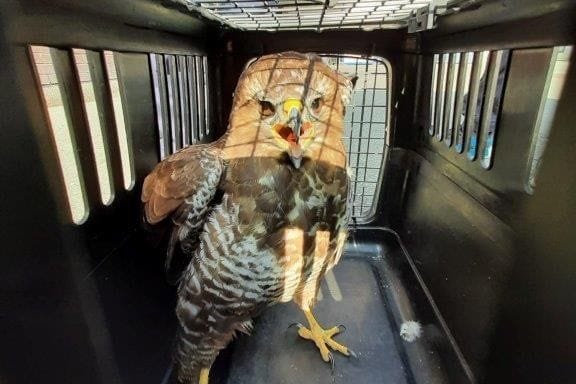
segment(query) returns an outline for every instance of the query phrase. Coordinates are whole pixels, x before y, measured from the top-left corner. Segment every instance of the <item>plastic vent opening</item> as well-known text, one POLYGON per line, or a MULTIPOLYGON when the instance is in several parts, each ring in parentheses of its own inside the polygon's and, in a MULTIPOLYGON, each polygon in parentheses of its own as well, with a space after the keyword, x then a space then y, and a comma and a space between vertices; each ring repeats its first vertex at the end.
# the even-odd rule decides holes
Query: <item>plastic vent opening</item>
POLYGON ((154 97, 159 143, 159 150, 161 159, 191 144, 195 144, 207 138, 210 133, 210 116, 208 92, 208 67, 207 58, 203 56, 197 56, 158 54, 151 53, 149 59, 154 91, 154 97))
POLYGON ((435 54, 433 58, 433 65, 430 100, 430 122, 428 128, 429 136, 435 136, 437 140, 445 143, 449 147, 453 147, 457 153, 464 153, 471 162, 478 159, 482 168, 490 169, 493 163, 496 134, 509 63, 510 50, 435 54))

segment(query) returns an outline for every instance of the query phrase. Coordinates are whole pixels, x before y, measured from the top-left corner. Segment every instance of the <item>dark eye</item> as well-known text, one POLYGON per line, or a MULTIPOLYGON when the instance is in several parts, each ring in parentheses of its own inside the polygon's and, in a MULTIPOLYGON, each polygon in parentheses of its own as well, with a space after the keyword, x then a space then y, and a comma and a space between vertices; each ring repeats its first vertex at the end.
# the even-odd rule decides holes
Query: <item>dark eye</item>
POLYGON ((273 104, 271 102, 263 100, 259 101, 261 112, 261 116, 266 117, 270 117, 274 115, 275 113, 275 108, 273 104))
POLYGON ((322 105, 322 98, 318 98, 314 99, 310 105, 310 106, 313 111, 313 112, 317 113, 319 112, 322 105))

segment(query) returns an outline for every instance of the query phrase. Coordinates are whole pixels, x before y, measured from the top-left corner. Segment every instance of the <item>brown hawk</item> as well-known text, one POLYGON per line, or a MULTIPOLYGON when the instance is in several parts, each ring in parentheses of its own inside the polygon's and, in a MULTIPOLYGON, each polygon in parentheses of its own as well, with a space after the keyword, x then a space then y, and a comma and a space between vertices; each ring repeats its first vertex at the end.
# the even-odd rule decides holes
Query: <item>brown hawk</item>
POLYGON ((168 268, 176 253, 187 258, 187 266, 180 277, 176 313, 180 325, 175 352, 179 380, 184 383, 207 384, 209 370, 219 351, 229 343, 236 331, 250 332, 252 318, 268 305, 293 300, 304 312, 310 327, 299 326, 298 335, 314 341, 325 361, 332 359, 328 347, 349 356, 353 352, 331 338, 340 331, 337 326, 324 331, 311 313, 321 279, 340 259, 347 234, 347 213, 348 181, 345 150, 342 141, 344 108, 350 97, 353 84, 350 80, 334 71, 316 55, 289 52, 261 57, 248 66, 241 76, 235 92, 228 130, 217 142, 184 148, 161 162, 145 179, 142 194, 146 219, 151 225, 170 217, 173 225, 167 260, 168 268))

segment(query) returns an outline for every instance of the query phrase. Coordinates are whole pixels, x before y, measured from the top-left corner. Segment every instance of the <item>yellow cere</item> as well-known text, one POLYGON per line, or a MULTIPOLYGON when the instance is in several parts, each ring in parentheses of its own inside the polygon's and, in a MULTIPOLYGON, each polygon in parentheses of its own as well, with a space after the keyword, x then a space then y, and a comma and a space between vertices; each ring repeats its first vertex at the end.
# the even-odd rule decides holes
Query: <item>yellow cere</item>
POLYGON ((302 110, 303 106, 302 107, 302 102, 298 99, 292 98, 288 98, 290 99, 285 100, 283 106, 284 111, 287 116, 293 108, 297 108, 300 112, 302 110))

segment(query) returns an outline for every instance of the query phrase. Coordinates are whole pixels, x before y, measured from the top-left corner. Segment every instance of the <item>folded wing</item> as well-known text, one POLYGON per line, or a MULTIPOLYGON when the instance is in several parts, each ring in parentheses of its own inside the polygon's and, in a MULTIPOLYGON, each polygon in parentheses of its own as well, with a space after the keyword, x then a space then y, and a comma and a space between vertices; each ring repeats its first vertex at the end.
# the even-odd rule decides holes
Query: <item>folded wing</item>
POLYGON ((216 144, 207 144, 186 147, 160 162, 151 173, 145 178, 141 198, 144 205, 145 220, 151 224, 156 224, 168 218, 172 220, 173 226, 167 252, 166 269, 170 280, 178 279, 183 266, 187 265, 197 245, 199 234, 202 229, 205 219, 210 210, 212 201, 217 193, 224 166, 220 154, 220 150, 216 144))

